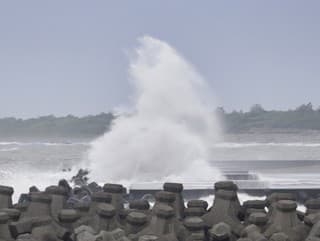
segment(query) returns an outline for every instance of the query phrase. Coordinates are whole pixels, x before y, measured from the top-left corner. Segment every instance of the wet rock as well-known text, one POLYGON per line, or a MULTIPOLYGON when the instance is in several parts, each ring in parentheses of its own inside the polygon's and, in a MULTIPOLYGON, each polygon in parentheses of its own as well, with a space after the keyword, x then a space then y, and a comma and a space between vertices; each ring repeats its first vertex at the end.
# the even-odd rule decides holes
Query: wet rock
POLYGON ((269 195, 266 200, 266 205, 268 209, 268 212, 269 220, 272 220, 273 210, 277 209, 276 208, 277 202, 281 200, 287 200, 296 201, 296 198, 294 194, 290 193, 287 193, 277 192, 269 195))
POLYGON ((251 214, 250 215, 248 219, 249 224, 253 224, 260 228, 260 230, 264 231, 265 226, 267 223, 268 219, 266 214, 262 212, 255 212, 251 214))
POLYGON ((84 187, 75 187, 72 191, 67 201, 68 206, 73 207, 77 203, 90 203, 91 201, 91 193, 89 189, 87 187, 83 186, 84 187))
POLYGON ((300 240, 305 239, 304 228, 297 216, 296 210, 297 206, 296 202, 291 200, 281 200, 276 203, 276 207, 273 211, 273 213, 270 217, 270 222, 269 226, 264 233, 266 237, 271 237, 275 233, 282 232, 289 236, 290 240, 300 240))
POLYGON ((156 209, 154 210, 154 214, 151 219, 149 225, 140 232, 135 235, 130 237, 133 240, 138 240, 139 237, 143 235, 154 235, 159 237, 160 239, 177 240, 177 236, 179 232, 181 227, 179 226, 177 221, 175 217, 175 212, 173 208, 172 207, 162 203, 159 203, 156 209))
POLYGON ((204 208, 202 209, 207 210, 208 206, 208 203, 206 201, 202 200, 191 200, 187 202, 187 207, 190 208, 204 208))
POLYGON ((214 187, 216 191, 220 190, 224 190, 237 191, 238 189, 237 185, 231 181, 219 181, 221 182, 216 182, 214 185, 214 187))
POLYGON ((24 193, 20 195, 19 198, 19 199, 17 204, 14 205, 18 205, 22 204, 26 205, 30 202, 30 198, 29 194, 24 193))
POLYGON ((84 203, 78 202, 80 203, 76 203, 74 206, 74 209, 77 210, 78 214, 79 212, 80 217, 84 217, 89 215, 90 204, 88 203, 84 203))
POLYGON ((96 234, 103 230, 107 231, 111 231, 119 227, 119 225, 115 217, 116 213, 116 209, 110 204, 104 203, 100 203, 97 207, 96 214, 93 220, 91 221, 90 226, 92 227, 96 234))
POLYGON ((119 220, 118 220, 121 227, 126 227, 127 221, 126 219, 129 213, 133 211, 130 209, 123 209, 118 212, 119 220))
POLYGON ((233 232, 239 236, 243 227, 243 226, 238 218, 238 212, 239 210, 237 202, 237 196, 234 190, 225 190, 221 189, 216 191, 213 205, 210 211, 202 217, 207 226, 207 227, 211 227, 221 222, 228 224, 231 228, 232 232, 233 232))
POLYGON ((132 211, 134 212, 129 213, 127 217, 126 234, 128 235, 132 234, 136 234, 146 227, 146 225, 148 221, 148 217, 144 213, 138 212, 132 211))
MULTIPOLYGON (((264 210, 260 209, 249 208, 245 210, 244 221, 245 224, 248 224, 249 222, 249 217, 252 215, 250 214, 258 213, 262 213, 266 214, 266 212, 264 210)), ((267 220, 267 217, 266 218, 267 220)))
POLYGON ((124 231, 123 230, 118 228, 112 231, 106 232, 107 231, 102 231, 99 235, 95 236, 97 237, 96 241, 100 240, 105 241, 130 241, 126 236, 124 231))
POLYGON ((32 235, 28 233, 29 234, 22 234, 18 236, 16 240, 19 241, 36 241, 32 236, 32 235))
POLYGON ((88 226, 83 225, 75 229, 75 231, 76 241, 96 241, 96 235, 94 234, 95 232, 92 228, 88 226))
POLYGON ((196 238, 198 240, 204 240, 205 238, 205 225, 202 219, 198 217, 189 217, 185 219, 183 223, 184 226, 186 231, 184 232, 180 232, 179 239, 180 240, 190 241, 195 239, 196 238))
POLYGON ((65 190, 68 194, 68 196, 69 196, 72 190, 72 189, 67 180, 63 179, 58 182, 58 186, 64 188, 65 190))
POLYGON ((35 193, 31 193, 30 195, 31 201, 27 208, 27 211, 24 213, 22 213, 22 217, 20 218, 25 218, 42 217, 46 217, 51 215, 51 204, 52 200, 51 196, 46 193, 42 192, 37 192, 35 193))
POLYGON ((318 198, 316 199, 310 199, 305 202, 305 205, 307 209, 306 211, 306 215, 314 213, 316 213, 320 212, 320 199, 318 198))
POLYGON ((267 241, 267 239, 261 232, 260 228, 253 224, 252 224, 248 226, 242 231, 242 236, 245 237, 249 238, 253 241, 267 241))
MULTIPOLYGON (((170 192, 164 191, 160 191, 156 193, 155 196, 156 201, 153 207, 152 212, 155 213, 158 207, 158 206, 162 204, 167 205, 173 208, 174 211, 175 194, 170 192)), ((174 213, 176 214, 175 210, 174 213)))
POLYGON ((214 184, 215 192, 215 193, 219 191, 220 190, 233 191, 235 194, 235 198, 233 201, 233 208, 235 209, 236 215, 241 220, 243 220, 244 216, 244 214, 241 207, 240 202, 238 198, 237 192, 238 188, 236 184, 234 182, 230 181, 220 181, 222 182, 217 182, 214 184))
POLYGON ((46 193, 51 196, 51 200, 50 209, 51 215, 57 222, 59 213, 62 209, 66 208, 67 198, 68 193, 67 192, 65 188, 58 186, 50 186, 46 188, 45 193, 46 193))
POLYGON ((9 216, 9 223, 13 222, 18 221, 19 218, 21 213, 18 209, 10 208, 3 208, 5 209, 0 209, 0 212, 4 212, 8 214, 7 215, 9 216))
POLYGON ((247 200, 249 201, 245 201, 242 206, 242 213, 244 214, 244 218, 245 222, 247 222, 249 217, 251 213, 256 212, 261 212, 265 213, 266 201, 264 200, 247 200))
POLYGON ((143 235, 139 237, 139 241, 155 241, 159 239, 159 237, 155 235, 143 235))
POLYGON ((40 190, 35 186, 31 186, 29 189, 29 193, 38 192, 40 192, 40 190))
POLYGON ((9 240, 7 241, 14 240, 10 232, 9 227, 9 223, 10 219, 8 214, 4 212, 0 212, 0 239, 9 240))
POLYGON ((91 193, 98 192, 102 192, 103 190, 104 189, 95 182, 92 182, 88 184, 88 187, 91 192, 91 193))
POLYGON ((213 225, 213 226, 209 231, 209 240, 212 241, 226 241, 231 240, 232 235, 231 233, 231 229, 229 225, 225 223, 221 222, 220 223, 213 225))
POLYGON ((177 183, 170 183, 166 182, 168 183, 164 183, 163 188, 164 191, 170 192, 174 194, 175 198, 173 203, 173 207, 175 211, 176 215, 177 218, 181 220, 182 219, 184 218, 184 210, 185 208, 184 203, 184 199, 182 194, 183 188, 183 184, 177 183))
POLYGON ((289 237, 284 233, 282 232, 278 232, 280 233, 274 233, 269 240, 272 241, 290 241, 289 237))
POLYGON ((184 214, 186 218, 189 217, 201 217, 207 212, 201 207, 187 207, 189 208, 185 208, 184 213, 184 214))
POLYGON ((112 199, 111 203, 115 208, 118 211, 124 208, 124 202, 123 195, 125 192, 125 188, 120 184, 114 184, 106 183, 103 188, 104 192, 111 194, 112 199))
POLYGON ((89 211, 89 215, 91 215, 91 216, 96 214, 99 204, 104 204, 106 203, 111 204, 112 196, 111 194, 103 192, 95 192, 97 193, 92 193, 91 198, 90 208, 89 211))
POLYGON ((315 222, 312 226, 312 228, 307 237, 306 240, 310 240, 316 238, 320 238, 320 220, 317 221, 315 220, 312 221, 315 222))
POLYGON ((298 212, 294 195, 290 193, 276 193, 269 195, 265 201, 257 200, 245 201, 241 207, 237 194, 237 186, 232 182, 219 182, 215 184, 215 196, 212 207, 208 210, 208 203, 202 200, 189 200, 185 209, 182 195, 183 185, 176 183, 165 183, 162 191, 155 193, 155 204, 151 211, 149 202, 144 199, 130 201, 128 207, 124 207, 124 196, 125 188, 118 184, 106 184, 102 190, 96 182, 72 189, 66 181, 60 181, 58 186, 48 186, 44 192, 34 189, 12 206, 11 197, 14 189, 4 186, 0 186, 0 234, 0 240, 58 241, 88 241, 92 240, 143 241, 153 240, 166 241, 200 241, 217 240, 264 241, 268 239, 272 241, 320 241, 320 199, 309 199, 305 204, 307 209, 306 213, 298 212))
POLYGON ((240 238, 238 239, 236 240, 238 241, 253 241, 249 238, 240 238))
POLYGON ((31 233, 33 223, 33 219, 29 218, 31 219, 28 219, 20 220, 16 222, 12 222, 9 226, 10 232, 13 237, 16 238, 20 235, 28 233, 31 233))
POLYGON ((150 209, 150 205, 148 201, 146 200, 133 200, 129 202, 129 208, 135 210, 144 211, 148 211, 150 209))
POLYGON ((73 240, 74 238, 74 231, 77 226, 76 223, 77 221, 80 217, 79 213, 75 210, 71 209, 64 209, 60 211, 58 217, 59 221, 59 225, 65 230, 62 230, 58 236, 62 239, 65 240, 73 240))
POLYGON ((79 187, 86 186, 87 186, 87 183, 89 178, 87 176, 89 173, 89 171, 84 169, 79 169, 77 174, 76 175, 72 177, 71 182, 72 182, 77 186, 81 186, 79 187))
POLYGON ((32 229, 31 233, 33 238, 39 241, 58 241, 58 237, 57 234, 52 225, 52 219, 49 217, 39 217, 35 219, 34 218, 32 225, 32 229))
POLYGON ((12 195, 14 191, 12 187, 6 186, 0 186, 0 209, 5 208, 11 208, 12 206, 12 195))
POLYGON ((314 213, 310 214, 304 217, 304 223, 310 227, 311 227, 316 223, 319 221, 320 221, 320 213, 314 213))

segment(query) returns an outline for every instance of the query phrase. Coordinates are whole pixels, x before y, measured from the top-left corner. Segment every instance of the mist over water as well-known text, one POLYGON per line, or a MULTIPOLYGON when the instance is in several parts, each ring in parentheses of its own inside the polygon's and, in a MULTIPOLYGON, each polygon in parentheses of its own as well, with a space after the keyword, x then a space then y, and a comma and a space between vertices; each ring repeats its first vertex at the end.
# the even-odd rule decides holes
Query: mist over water
POLYGON ((165 42, 146 36, 139 39, 139 45, 136 49, 129 68, 130 81, 133 85, 133 113, 117 118, 113 124, 111 131, 91 143, 88 153, 89 167, 92 179, 101 182, 111 181, 115 182, 130 183, 160 181, 199 181, 204 180, 212 182, 220 178, 220 172, 208 164, 210 146, 220 138, 220 130, 218 122, 213 113, 214 105, 207 106, 207 87, 205 81, 187 61, 173 48, 165 42))
POLYGON ((144 37, 139 40, 139 45, 135 50, 128 70, 133 89, 130 115, 121 114, 114 122, 111 131, 92 142, 82 139, 71 141, 67 139, 60 142, 50 142, 50 137, 46 142, 42 139, 25 142, 25 140, 0 140, 0 184, 13 186, 15 190, 14 198, 17 202, 19 194, 27 192, 30 186, 35 185, 41 190, 50 185, 56 185, 61 178, 68 180, 81 168, 90 168, 90 181, 104 182, 117 182, 126 185, 135 184, 142 188, 159 188, 164 181, 184 182, 185 187, 212 188, 212 183, 223 178, 215 167, 219 167, 223 171, 249 171, 268 183, 273 187, 312 187, 319 186, 320 180, 318 173, 320 166, 320 141, 318 133, 289 134, 285 133, 264 133, 222 134, 213 112, 215 107, 208 95, 208 88, 205 81, 179 53, 165 42, 149 37, 144 37))

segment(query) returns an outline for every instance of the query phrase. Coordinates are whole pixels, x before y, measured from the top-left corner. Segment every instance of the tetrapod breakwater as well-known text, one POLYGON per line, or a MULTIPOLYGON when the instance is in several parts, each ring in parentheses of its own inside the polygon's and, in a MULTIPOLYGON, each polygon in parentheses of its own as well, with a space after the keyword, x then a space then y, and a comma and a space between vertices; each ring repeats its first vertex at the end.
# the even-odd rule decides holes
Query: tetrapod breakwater
POLYGON ((126 188, 120 184, 108 183, 102 186, 95 183, 72 188, 66 180, 62 180, 56 185, 50 186, 41 192, 34 186, 29 188, 29 193, 21 195, 17 203, 13 203, 12 198, 14 188, 6 186, 0 186, 0 241, 18 240, 41 241, 61 240, 66 241, 101 241, 105 240, 140 241, 158 240, 177 241, 209 241, 261 241, 265 240, 280 241, 287 241, 320 240, 320 199, 316 198, 308 199, 304 204, 307 210, 303 212, 297 210, 297 199, 293 193, 283 192, 270 192, 264 200, 248 200, 240 203, 238 196, 238 187, 233 181, 221 181, 214 184, 214 198, 209 202, 199 199, 184 200, 184 184, 176 183, 163 183, 163 189, 144 198, 126 200, 126 188))

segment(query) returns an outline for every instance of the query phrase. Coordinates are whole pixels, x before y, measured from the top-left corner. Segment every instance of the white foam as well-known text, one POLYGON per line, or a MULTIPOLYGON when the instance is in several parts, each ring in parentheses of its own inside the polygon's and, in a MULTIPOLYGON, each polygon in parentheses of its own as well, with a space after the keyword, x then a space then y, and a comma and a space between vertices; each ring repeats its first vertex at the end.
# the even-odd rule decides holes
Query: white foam
POLYGON ((19 142, 13 141, 11 142, 0 142, 0 146, 66 146, 83 145, 89 145, 89 143, 85 142, 19 142))
POLYGON ((57 185, 60 179, 72 180, 71 178, 75 172, 74 171, 66 172, 61 172, 63 171, 56 172, 49 170, 47 171, 32 169, 32 167, 23 167, 18 169, 14 168, 9 168, 5 170, 0 170, 0 178, 3 185, 11 186, 14 187, 14 191, 13 198, 14 202, 17 202, 19 197, 23 193, 27 193, 29 192, 28 188, 35 185, 41 190, 43 190, 47 187, 51 185, 57 185))
POLYGON ((222 142, 218 143, 215 143, 211 146, 214 148, 240 148, 259 147, 320 147, 320 143, 310 143, 296 142, 288 143, 274 142, 264 143, 252 142, 244 143, 226 142, 222 142))
POLYGON ((174 49, 166 43, 148 36, 139 39, 140 46, 136 50, 136 56, 132 59, 129 71, 134 90, 133 113, 121 116, 114 121, 111 131, 105 134, 93 142, 88 154, 89 161, 88 166, 94 179, 100 182, 112 181, 125 183, 174 180, 182 181, 188 179, 213 181, 219 179, 220 173, 206 162, 209 158, 209 149, 211 144, 217 141, 219 137, 220 129, 216 119, 212 112, 213 106, 207 107, 204 99, 207 88, 205 81, 185 59, 174 49))
POLYGON ((10 152, 17 151, 21 148, 14 147, 12 148, 4 148, 0 149, 0 152, 10 152))

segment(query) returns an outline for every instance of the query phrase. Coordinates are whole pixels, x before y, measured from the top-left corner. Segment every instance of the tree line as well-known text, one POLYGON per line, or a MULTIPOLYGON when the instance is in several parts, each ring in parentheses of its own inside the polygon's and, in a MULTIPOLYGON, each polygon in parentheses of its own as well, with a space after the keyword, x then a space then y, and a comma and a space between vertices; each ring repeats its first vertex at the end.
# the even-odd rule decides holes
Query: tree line
POLYGON ((71 115, 63 117, 56 117, 52 115, 48 116, 44 116, 37 118, 26 119, 8 118, 0 119, 0 139, 11 138, 41 138, 45 139, 50 138, 94 138, 104 133, 109 130, 112 120, 116 117, 111 113, 102 113, 97 115, 91 115, 83 117, 78 117, 71 115))
POLYGON ((237 132, 246 131, 252 129, 287 129, 316 130, 320 130, 320 108, 314 109, 312 103, 308 103, 291 110, 282 111, 276 110, 265 110, 261 105, 257 104, 252 106, 249 111, 245 112, 241 111, 233 111, 228 113, 224 111, 222 107, 217 108, 216 112, 218 116, 223 124, 225 131, 230 132, 237 132))
MULTIPOLYGON (((13 138, 33 138, 31 137, 40 138, 94 138, 104 133, 110 129, 113 120, 117 118, 113 113, 102 113, 97 115, 91 115, 83 117, 78 117, 71 115, 63 117, 56 117, 52 115, 29 119, 9 118, 4 118, 0 119, 0 139, 13 138)), ((312 104, 308 103, 300 106, 295 109, 286 111, 272 110, 265 110, 262 106, 257 104, 252 106, 248 112, 238 111, 226 112, 221 106, 214 111, 220 120, 225 131, 231 133, 244 132, 253 129, 285 129, 320 130, 320 109, 313 108, 312 104)))

